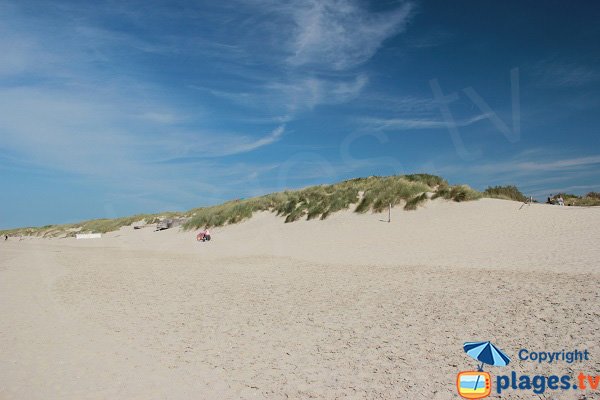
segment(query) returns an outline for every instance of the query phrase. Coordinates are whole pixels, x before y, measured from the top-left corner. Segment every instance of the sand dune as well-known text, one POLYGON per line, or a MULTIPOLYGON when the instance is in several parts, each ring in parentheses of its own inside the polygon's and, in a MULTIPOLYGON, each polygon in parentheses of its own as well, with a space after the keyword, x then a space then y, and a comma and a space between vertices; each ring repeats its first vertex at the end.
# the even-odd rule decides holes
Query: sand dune
MULTIPOLYGON (((263 213, 242 224, 214 229, 211 243, 197 243, 193 232, 134 230, 130 227, 105 235, 101 240, 47 239, 11 240, 0 245, 0 371, 0 399, 180 399, 197 398, 216 399, 357 398, 444 399, 457 398, 453 382, 458 371, 475 368, 475 363, 462 352, 463 341, 492 340, 515 358, 519 349, 560 350, 568 347, 588 349, 593 356, 585 365, 514 363, 515 372, 550 375, 579 371, 600 374, 599 318, 600 248, 600 209, 537 205, 525 206, 509 201, 485 199, 461 204, 437 200, 414 212, 393 210, 392 223, 380 222, 388 215, 339 213, 324 221, 300 221, 288 225, 272 214, 263 213)), ((511 392, 507 398, 533 398, 532 392, 511 392)))

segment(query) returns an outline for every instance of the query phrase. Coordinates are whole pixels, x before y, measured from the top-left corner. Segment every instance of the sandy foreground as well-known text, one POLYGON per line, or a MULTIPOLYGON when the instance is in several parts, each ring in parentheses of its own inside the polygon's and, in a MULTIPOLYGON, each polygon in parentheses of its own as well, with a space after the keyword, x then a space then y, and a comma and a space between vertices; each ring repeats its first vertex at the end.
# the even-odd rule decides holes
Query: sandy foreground
MULTIPOLYGON (((0 399, 303 399, 307 398, 390 399, 458 399, 454 382, 458 371, 475 369, 476 363, 461 350, 464 341, 492 340, 514 360, 508 367, 488 367, 491 374, 576 375, 581 372, 600 376, 600 208, 580 208, 539 205, 523 206, 515 202, 488 199, 460 204, 437 200, 412 213, 393 209, 391 223, 382 222, 388 215, 339 213, 324 221, 302 221, 290 224, 265 212, 242 224, 212 230, 212 242, 196 243, 194 232, 135 230, 128 227, 95 240, 55 239, 13 239, 0 243, 0 399), (589 350, 591 359, 586 362, 542 364, 517 359, 521 348, 535 351, 589 350)), ((527 399, 599 399, 600 387, 596 392, 550 391, 536 396, 530 391, 508 391, 490 398, 527 399)))

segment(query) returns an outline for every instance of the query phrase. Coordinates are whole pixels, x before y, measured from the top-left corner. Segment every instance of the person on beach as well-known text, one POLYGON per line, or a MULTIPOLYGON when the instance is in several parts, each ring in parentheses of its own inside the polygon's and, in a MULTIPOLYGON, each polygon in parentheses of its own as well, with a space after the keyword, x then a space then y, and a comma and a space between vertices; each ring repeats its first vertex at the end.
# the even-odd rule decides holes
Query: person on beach
POLYGON ((564 200, 561 195, 560 197, 559 195, 558 200, 559 207, 560 206, 564 206, 564 200))
POLYGON ((204 242, 205 241, 210 241, 211 239, 210 231, 209 231, 208 227, 205 227, 203 231, 199 232, 197 236, 197 240, 200 241, 204 242))

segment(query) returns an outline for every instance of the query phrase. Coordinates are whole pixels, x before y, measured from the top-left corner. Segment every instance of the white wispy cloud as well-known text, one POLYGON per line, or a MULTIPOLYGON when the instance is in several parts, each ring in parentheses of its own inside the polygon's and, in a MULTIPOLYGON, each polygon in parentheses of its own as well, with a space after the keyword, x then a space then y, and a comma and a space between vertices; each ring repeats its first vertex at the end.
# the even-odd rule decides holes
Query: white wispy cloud
POLYGON ((488 162, 476 162, 463 165, 454 164, 440 165, 437 167, 441 173, 448 174, 460 174, 464 173, 468 170, 470 174, 490 177, 499 176, 526 177, 528 176, 535 177, 536 181, 544 182, 544 179, 550 179, 548 183, 555 179, 561 179, 561 174, 569 174, 570 179, 574 179, 579 173, 586 173, 590 171, 594 172, 600 163, 600 155, 592 155, 576 157, 560 157, 559 154, 548 149, 544 150, 538 148, 530 150, 525 150, 513 157, 504 161, 488 162), (542 178, 543 173, 557 173, 549 178, 542 178))
POLYGON ((171 53, 175 49, 163 43, 158 43, 147 40, 143 40, 131 34, 105 29, 99 27, 81 24, 74 24, 73 29, 78 41, 85 42, 89 46, 98 50, 106 49, 109 51, 116 47, 120 47, 147 53, 171 53))
POLYGON ((200 157, 218 157, 235 155, 249 152, 274 143, 281 139, 285 131, 285 125, 280 125, 264 136, 258 139, 244 135, 202 135, 197 141, 207 140, 209 142, 205 144, 200 143, 189 148, 187 152, 189 156, 200 157), (212 139, 217 136, 218 140, 212 139))
MULTIPOLYGON (((435 129, 448 128, 451 123, 437 119, 418 119, 396 118, 362 118, 358 120, 366 127, 379 130, 405 130, 428 129, 435 129)), ((468 126, 485 119, 490 116, 487 114, 480 114, 470 118, 453 122, 453 126, 462 127, 468 126)))
POLYGON ((296 76, 285 79, 273 79, 255 86, 252 91, 242 91, 220 90, 197 86, 192 87, 196 89, 232 103, 256 111, 267 111, 270 116, 266 118, 252 117, 253 120, 288 122, 298 117, 300 113, 312 110, 321 105, 341 104, 346 103, 359 97, 369 80, 366 74, 359 74, 351 78, 332 78, 326 79, 315 77, 296 76))
MULTIPOLYGON (((60 12, 70 12, 63 25, 51 26, 42 22, 42 17, 20 12, 19 7, 3 5, 0 21, 0 52, 4 55, 0 67, 0 78, 10 83, 0 87, 0 149, 15 155, 21 165, 68 172, 100 180, 122 175, 124 170, 131 179, 114 181, 113 185, 121 184, 127 188, 143 185, 157 189, 172 186, 176 180, 182 188, 190 183, 182 177, 174 179, 173 168, 157 167, 152 162, 181 156, 216 157, 246 153, 274 143, 282 137, 285 129, 281 122, 268 134, 261 136, 255 126, 233 132, 224 128, 216 128, 201 102, 190 105, 164 95, 163 88, 127 69, 123 49, 152 53, 183 50, 177 46, 167 49, 162 45, 139 39, 132 35, 97 27, 83 18, 74 18, 73 6, 60 12), (156 180, 172 183, 161 186, 156 180)), ((208 183, 210 177, 201 176, 208 183)))
POLYGON ((600 80, 600 73, 595 69, 586 65, 569 61, 565 61, 554 58, 540 61, 533 66, 533 72, 541 84, 546 86, 561 87, 565 88, 574 87, 580 87, 600 80))
POLYGON ((233 149, 235 153, 246 152, 254 150, 271 144, 279 140, 285 131, 285 125, 280 125, 271 132, 271 133, 264 137, 257 140, 251 141, 242 145, 238 145, 237 147, 233 149))
POLYGON ((327 80, 315 78, 303 78, 286 82, 271 82, 266 87, 272 98, 278 105, 285 104, 288 113, 293 113, 310 109, 322 104, 337 104, 347 102, 359 96, 368 81, 367 75, 361 74, 350 80, 341 81, 339 80, 327 80), (274 98, 272 94, 276 94, 274 98))
POLYGON ((412 7, 411 3, 406 3, 393 10, 382 13, 372 13, 363 8, 359 2, 350 0, 322 0, 314 1, 293 3, 294 7, 289 7, 286 11, 290 13, 295 25, 294 33, 289 43, 289 50, 291 54, 288 58, 289 64, 297 66, 301 65, 316 66, 338 70, 348 69, 361 64, 371 58, 380 47, 383 41, 403 30, 411 15, 412 7))
POLYGON ((548 172, 583 169, 591 167, 600 164, 600 155, 593 155, 591 156, 556 159, 549 161, 541 159, 529 161, 522 161, 512 160, 504 162, 483 164, 478 166, 477 170, 484 173, 493 173, 506 172, 521 173, 544 172, 548 172))
MULTIPOLYGON (((98 96, 91 100, 79 94, 60 90, 55 91, 18 88, 14 89, 0 89, 0 157, 10 169, 2 168, 3 173, 10 173, 15 169, 29 173, 35 171, 60 177, 65 175, 97 187, 105 187, 107 199, 117 202, 133 202, 144 209, 186 209, 193 205, 208 204, 223 201, 248 189, 256 189, 252 175, 269 173, 275 166, 261 160, 251 163, 242 163, 221 159, 226 156, 251 152, 280 140, 285 132, 285 127, 281 125, 262 136, 210 131, 195 131, 188 134, 177 130, 163 131, 163 124, 157 127, 154 122, 140 123, 137 115, 141 106, 132 102, 133 98, 125 96, 98 96), (198 163, 157 163, 161 160, 175 160, 195 157, 198 163)), ((150 110, 161 105, 153 101, 145 106, 147 116, 159 112, 150 110)))
POLYGON ((369 75, 358 68, 373 57, 384 41, 402 32, 410 19, 414 8, 411 3, 405 2, 390 10, 373 12, 365 8, 362 2, 355 0, 333 0, 301 2, 265 0, 246 0, 241 2, 252 11, 254 17, 239 26, 256 28, 247 33, 251 36, 262 30, 276 41, 260 40, 269 50, 268 65, 280 73, 271 76, 258 73, 253 69, 244 71, 244 75, 256 83, 249 88, 235 91, 218 88, 201 88, 220 98, 251 108, 266 108, 272 113, 277 113, 288 120, 296 118, 297 114, 325 104, 341 104, 357 98, 362 95, 369 82, 369 75))
POLYGON ((434 167, 427 169, 450 179, 461 179, 465 176, 469 176, 469 184, 481 190, 489 186, 498 185, 516 185, 525 194, 541 199, 551 193, 564 192, 574 192, 581 193, 600 190, 597 180, 597 171, 600 166, 600 155, 596 154, 569 157, 563 155, 555 149, 538 147, 525 150, 508 159, 500 161, 490 161, 482 160, 465 163, 444 162, 441 157, 436 160, 434 167), (573 182, 580 183, 573 186, 573 182))
POLYGON ((0 106, 3 116, 0 120, 0 131, 3 139, 0 148, 8 148, 35 159, 40 164, 73 172, 109 176, 120 170, 137 171, 141 173, 146 164, 154 160, 177 157, 218 157, 250 152, 278 141, 285 133, 285 125, 280 125, 262 137, 207 129, 190 131, 169 127, 170 123, 187 118, 174 112, 160 112, 167 106, 152 102, 143 108, 147 110, 139 114, 140 106, 131 104, 131 98, 120 93, 113 96, 99 95, 92 99, 64 90, 18 88, 14 89, 0 89, 0 106))
MULTIPOLYGON (((273 172, 278 165, 259 159, 247 164, 232 164, 236 159, 231 156, 254 152, 286 139, 286 125, 322 105, 343 104, 361 97, 369 83, 368 71, 361 67, 372 58, 385 40, 402 32, 411 15, 412 6, 408 3, 384 12, 371 12, 356 0, 332 0, 304 3, 267 0, 242 1, 246 9, 239 13, 232 13, 232 5, 207 6, 210 19, 202 11, 191 17, 172 8, 143 12, 117 1, 112 9, 102 4, 58 1, 33 7, 24 3, 0 3, 0 53, 4 56, 0 68, 0 150, 5 167, 64 172, 88 182, 101 182, 110 188, 115 198, 146 198, 151 197, 193 199, 201 192, 204 199, 222 199, 239 189, 239 183, 273 172), (211 28, 194 30, 193 34, 175 28, 180 19, 191 26, 220 21, 211 28), (172 23, 170 32, 147 28, 164 17, 172 23), (172 57, 179 57, 203 70, 196 72, 191 67, 179 69, 172 57), (244 33, 255 32, 278 34, 255 36, 250 44, 244 33), (225 106, 213 107, 216 98, 229 101, 230 110, 225 106), (203 93, 185 92, 193 86, 205 88, 203 93), (219 18, 231 14, 236 15, 230 20, 219 18), (202 168, 186 160, 201 162, 202 168), (159 69, 147 60, 158 61, 159 69)), ((329 169, 338 173, 350 167, 342 165, 329 169)), ((323 176, 315 167, 315 176, 323 176)))

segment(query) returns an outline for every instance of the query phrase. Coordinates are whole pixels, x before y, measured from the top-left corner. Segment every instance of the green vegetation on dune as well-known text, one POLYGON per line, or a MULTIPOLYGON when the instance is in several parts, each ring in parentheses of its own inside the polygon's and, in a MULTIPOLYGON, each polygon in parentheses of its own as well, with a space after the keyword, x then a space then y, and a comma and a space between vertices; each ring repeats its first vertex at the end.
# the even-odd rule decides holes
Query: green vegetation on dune
POLYGON ((500 186, 488 187, 483 193, 483 197, 511 200, 522 202, 526 202, 527 198, 516 186, 512 185, 506 186, 500 186))
POLYGON ((592 206, 600 206, 600 193, 596 192, 589 192, 584 196, 580 196, 573 194, 563 193, 559 193, 555 195, 551 198, 556 204, 558 197, 562 197, 565 205, 570 206, 585 206, 583 207, 592 206))
POLYGON ((436 190, 419 180, 413 180, 400 176, 374 180, 371 182, 367 182, 366 187, 358 189, 364 192, 361 200, 356 208, 355 212, 363 213, 371 210, 376 212, 380 212, 386 209, 390 203, 393 207, 403 201, 408 201, 427 192, 436 190))
POLYGON ((422 194, 414 196, 407 201, 404 207, 405 210, 415 210, 419 207, 418 206, 428 200, 428 198, 427 193, 422 193, 422 194))
POLYGON ((184 225, 184 229, 194 229, 206 226, 220 226, 241 221, 250 218, 254 212, 263 211, 273 212, 282 217, 286 223, 303 219, 324 219, 336 212, 349 209, 355 205, 354 212, 363 213, 370 211, 380 212, 388 208, 390 204, 395 207, 404 201, 406 210, 413 210, 428 199, 427 192, 434 193, 441 188, 448 189, 448 195, 442 197, 458 201, 474 200, 482 195, 466 186, 451 186, 442 178, 427 174, 414 174, 397 176, 357 178, 330 185, 321 185, 293 191, 286 191, 248 199, 228 202, 221 205, 193 210, 189 221, 184 225))
POLYGON ((220 226, 241 221, 250 218, 254 212, 263 211, 270 211, 285 218, 286 224, 303 218, 310 219, 324 219, 335 212, 348 209, 353 205, 358 203, 356 212, 364 212, 372 210, 377 212, 387 208, 389 204, 395 205, 434 190, 433 185, 446 184, 443 179, 430 175, 421 174, 417 175, 360 178, 344 181, 336 184, 315 186, 298 190, 280 192, 249 199, 232 201, 221 205, 193 210, 190 220, 184 225, 184 229, 193 229, 205 226, 220 226))
MULTIPOLYGON (((489 187, 483 194, 465 185, 450 185, 441 177, 425 174, 382 176, 376 176, 348 180, 334 184, 314 186, 297 190, 289 190, 246 199, 238 199, 214 206, 197 208, 184 212, 172 212, 156 214, 141 214, 123 218, 91 220, 73 224, 55 225, 33 228, 23 228, 1 231, 1 235, 52 237, 73 236, 77 233, 95 232, 104 233, 117 230, 125 226, 129 226, 136 222, 143 221, 147 224, 155 223, 164 218, 184 218, 188 220, 182 225, 185 230, 200 228, 206 226, 212 227, 238 223, 252 217, 253 213, 263 211, 273 212, 282 218, 287 223, 303 219, 323 219, 341 210, 352 210, 358 213, 385 211, 390 205, 395 206, 403 204, 404 210, 414 210, 430 199, 441 198, 458 202, 476 200, 484 196, 524 201, 525 197, 515 186, 489 187)), ((585 201, 580 198, 583 206, 586 201, 600 203, 600 194, 589 193, 585 201)))
POLYGON ((145 223, 154 223, 158 221, 159 217, 175 217, 181 214, 178 213, 169 212, 168 213, 156 214, 140 214, 132 216, 112 219, 99 219, 87 221, 77 224, 71 224, 70 227, 76 229, 81 227, 80 232, 88 232, 105 233, 118 230, 122 227, 131 225, 137 222, 143 221, 145 223))
POLYGON ((591 198, 594 199, 600 200, 600 192, 588 192, 585 197, 591 198))
POLYGON ((440 198, 440 197, 448 200, 452 200, 457 202, 477 200, 483 197, 481 193, 471 188, 467 185, 457 185, 455 186, 441 185, 431 198, 433 199, 440 198))
POLYGON ((158 214, 142 214, 126 217, 110 219, 98 219, 85 221, 71 224, 53 225, 49 225, 41 227, 34 227, 18 228, 0 231, 0 235, 17 236, 32 236, 48 238, 57 237, 74 237, 76 233, 105 233, 117 230, 125 226, 129 226, 136 222, 153 223, 157 222, 159 218, 180 216, 182 213, 169 212, 158 214))

